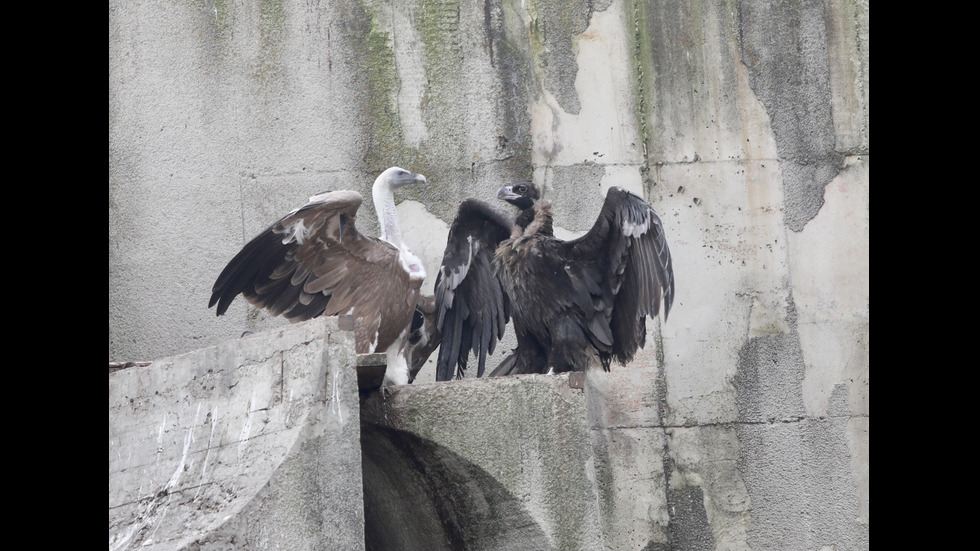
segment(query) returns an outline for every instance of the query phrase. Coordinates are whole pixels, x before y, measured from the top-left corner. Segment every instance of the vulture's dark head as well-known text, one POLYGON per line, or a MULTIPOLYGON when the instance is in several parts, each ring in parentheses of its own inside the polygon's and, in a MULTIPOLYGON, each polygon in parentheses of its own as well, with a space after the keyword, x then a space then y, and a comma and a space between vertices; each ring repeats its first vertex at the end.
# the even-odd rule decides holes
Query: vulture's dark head
POLYGON ((526 210, 533 207, 536 200, 540 199, 540 192, 536 185, 531 182, 523 182, 517 184, 501 187, 498 193, 498 198, 507 202, 522 210, 526 210))

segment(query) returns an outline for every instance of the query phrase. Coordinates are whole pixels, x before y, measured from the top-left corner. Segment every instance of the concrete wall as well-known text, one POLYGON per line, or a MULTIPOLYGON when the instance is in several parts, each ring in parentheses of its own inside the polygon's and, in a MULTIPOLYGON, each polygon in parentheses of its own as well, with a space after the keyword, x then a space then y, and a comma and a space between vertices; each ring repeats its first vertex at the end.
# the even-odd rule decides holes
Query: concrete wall
MULTIPOLYGON (((109 360, 153 360, 218 345, 247 332, 285 326, 238 301, 219 319, 206 306, 214 278, 242 244, 286 211, 323 189, 352 188, 366 194, 376 173, 395 164, 427 174, 431 184, 398 197, 406 238, 434 274, 457 201, 470 196, 491 200, 500 184, 533 177, 555 204, 560 235, 575 235, 591 226, 606 188, 615 184, 642 193, 663 218, 675 262, 678 295, 668 323, 651 323, 647 347, 630 368, 589 375, 584 399, 595 464, 599 526, 583 525, 583 534, 600 534, 607 549, 867 549, 869 528, 869 9, 866 2, 647 1, 411 2, 332 0, 322 2, 192 3, 109 2, 109 360)), ((424 419, 463 416, 468 402, 425 397, 485 383, 467 381, 399 390, 401 404, 425 403, 418 420, 388 427, 436 443, 467 437, 465 429, 423 430, 424 419)), ((530 503, 527 508, 551 545, 562 540, 530 503)), ((367 207, 357 223, 374 232, 375 214, 367 207)), ((465 445, 447 447, 476 465, 464 452, 465 445)), ((418 379, 432 381, 431 366, 418 379)))

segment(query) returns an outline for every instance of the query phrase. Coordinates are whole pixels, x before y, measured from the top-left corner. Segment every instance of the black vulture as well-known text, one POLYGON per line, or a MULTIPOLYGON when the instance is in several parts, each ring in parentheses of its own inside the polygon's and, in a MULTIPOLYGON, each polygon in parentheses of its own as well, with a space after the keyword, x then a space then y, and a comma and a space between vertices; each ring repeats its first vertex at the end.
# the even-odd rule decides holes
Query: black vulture
POLYGON ((611 187, 592 229, 580 238, 563 242, 554 236, 550 202, 540 201, 539 189, 530 182, 500 188, 497 197, 520 209, 515 217, 502 214, 480 200, 464 200, 451 229, 444 259, 435 286, 436 306, 442 338, 437 369, 437 381, 463 376, 470 351, 479 359, 478 376, 483 376, 486 357, 502 334, 508 318, 512 316, 518 347, 491 372, 491 376, 585 370, 595 360, 607 372, 613 359, 622 364, 631 361, 637 349, 645 345, 647 316, 658 316, 662 306, 665 321, 674 298, 673 266, 661 219, 645 200, 621 188, 611 187))

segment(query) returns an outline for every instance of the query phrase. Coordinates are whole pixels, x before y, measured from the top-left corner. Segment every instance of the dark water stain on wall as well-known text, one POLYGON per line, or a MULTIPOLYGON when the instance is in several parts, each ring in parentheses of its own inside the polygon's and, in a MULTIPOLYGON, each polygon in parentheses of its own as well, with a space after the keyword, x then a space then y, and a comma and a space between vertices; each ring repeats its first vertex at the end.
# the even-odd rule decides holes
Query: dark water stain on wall
POLYGON ((704 494, 700 487, 688 486, 669 490, 667 495, 668 507, 671 519, 668 528, 670 549, 690 551, 711 551, 715 549, 715 544, 704 503, 704 494))
POLYGON ((528 10, 531 16, 530 29, 533 43, 532 48, 535 71, 541 77, 541 87, 551 93, 564 111, 570 114, 579 114, 581 106, 575 86, 578 70, 574 39, 588 29, 593 12, 604 10, 611 4, 611 0, 569 0, 558 2, 541 2, 531 4, 528 10))
POLYGON ((849 416, 845 389, 838 387, 830 398, 828 417, 812 417, 803 401, 806 370, 803 351, 796 328, 795 307, 790 299, 789 319, 791 331, 747 339, 739 354, 737 372, 732 382, 736 392, 739 422, 735 424, 739 445, 738 470, 742 476, 751 501, 748 543, 755 548, 806 549, 832 545, 837 549, 867 549, 870 527, 858 520, 860 500, 849 460, 851 454, 847 442, 849 416))
POLYGON ((836 148, 826 36, 825 4, 821 2, 744 2, 739 3, 739 30, 743 62, 749 70, 750 84, 769 114, 782 169, 786 224, 792 230, 799 231, 815 216, 823 204, 824 186, 839 173, 844 157, 836 148))

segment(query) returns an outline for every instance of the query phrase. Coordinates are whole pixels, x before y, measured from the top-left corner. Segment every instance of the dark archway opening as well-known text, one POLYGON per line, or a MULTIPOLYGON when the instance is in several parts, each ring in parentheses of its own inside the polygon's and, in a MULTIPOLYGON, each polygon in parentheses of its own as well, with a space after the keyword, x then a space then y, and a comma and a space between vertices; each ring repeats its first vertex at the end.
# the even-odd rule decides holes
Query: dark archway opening
POLYGON ((444 447, 408 432, 362 421, 361 430, 365 520, 366 551, 424 550, 428 551, 497 550, 552 550, 543 531, 519 501, 486 471, 444 447))

